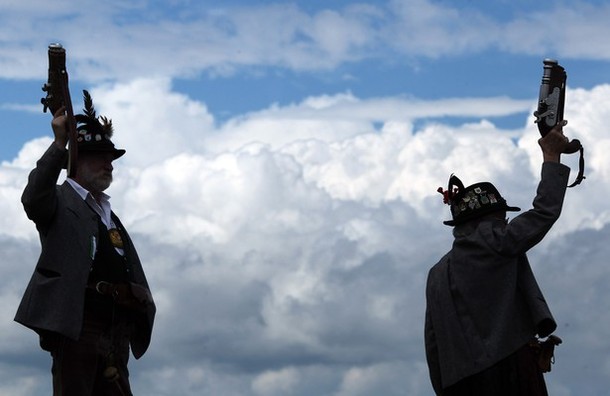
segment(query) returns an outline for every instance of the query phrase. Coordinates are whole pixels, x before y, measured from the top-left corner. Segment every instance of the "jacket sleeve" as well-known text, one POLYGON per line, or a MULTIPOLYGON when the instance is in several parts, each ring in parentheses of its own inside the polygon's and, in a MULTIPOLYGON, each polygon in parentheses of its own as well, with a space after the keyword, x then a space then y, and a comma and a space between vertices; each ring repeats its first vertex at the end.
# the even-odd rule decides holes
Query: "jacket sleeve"
POLYGON ((59 147, 53 142, 51 145, 37 162, 36 167, 30 173, 27 184, 22 195, 21 200, 28 218, 32 220, 40 231, 44 230, 51 221, 55 213, 57 205, 57 182, 59 175, 66 160, 67 150, 59 147))
POLYGON ((486 231, 494 235, 486 239, 492 243, 492 248, 502 255, 513 256, 525 253, 542 240, 560 216, 567 186, 570 168, 562 164, 551 162, 545 162, 542 167, 541 180, 537 189, 537 194, 533 202, 533 208, 517 216, 504 227, 489 227, 486 231))

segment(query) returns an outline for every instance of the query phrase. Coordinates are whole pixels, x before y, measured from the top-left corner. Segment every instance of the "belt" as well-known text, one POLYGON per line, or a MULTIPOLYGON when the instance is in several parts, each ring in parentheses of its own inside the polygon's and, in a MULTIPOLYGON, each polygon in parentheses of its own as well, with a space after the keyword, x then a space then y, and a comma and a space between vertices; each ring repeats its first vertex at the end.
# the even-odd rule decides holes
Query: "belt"
POLYGON ((87 284, 87 288, 93 290, 102 295, 109 296, 115 299, 120 296, 120 291, 119 284, 115 284, 105 281, 97 281, 99 282, 87 284))
POLYGON ((145 311, 148 305, 153 303, 152 297, 147 288, 133 283, 112 283, 105 281, 97 281, 99 282, 87 284, 87 288, 93 290, 99 294, 104 296, 108 296, 112 298, 116 304, 120 305, 126 308, 138 311, 145 311))

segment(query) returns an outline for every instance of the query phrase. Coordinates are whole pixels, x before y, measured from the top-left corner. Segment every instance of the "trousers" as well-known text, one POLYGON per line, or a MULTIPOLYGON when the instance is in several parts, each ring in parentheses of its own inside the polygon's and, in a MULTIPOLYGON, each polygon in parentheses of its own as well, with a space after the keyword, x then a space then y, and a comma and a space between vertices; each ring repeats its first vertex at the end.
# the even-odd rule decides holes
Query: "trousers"
POLYGON ((50 350, 52 359, 53 396, 132 396, 129 380, 128 362, 130 353, 129 340, 133 327, 123 315, 105 315, 99 316, 94 307, 86 305, 84 313, 83 326, 80 337, 77 341, 59 335, 51 344, 50 350))

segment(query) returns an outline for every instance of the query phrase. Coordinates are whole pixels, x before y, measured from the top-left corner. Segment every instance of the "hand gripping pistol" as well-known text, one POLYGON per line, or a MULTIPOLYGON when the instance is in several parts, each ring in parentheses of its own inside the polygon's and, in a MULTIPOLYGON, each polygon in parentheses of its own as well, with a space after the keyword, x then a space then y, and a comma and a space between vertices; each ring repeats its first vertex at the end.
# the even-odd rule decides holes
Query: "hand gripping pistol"
MULTIPOLYGON (((543 75, 540 88, 538 106, 534 114, 539 131, 543 137, 550 132, 554 126, 563 121, 565 101, 565 94, 567 75, 564 68, 558 64, 557 60, 549 59, 544 59, 543 75)), ((584 172, 584 150, 579 140, 573 139, 568 144, 563 153, 570 154, 580 151, 579 168, 579 172, 575 181, 567 187, 572 187, 579 184, 585 179, 584 172)))

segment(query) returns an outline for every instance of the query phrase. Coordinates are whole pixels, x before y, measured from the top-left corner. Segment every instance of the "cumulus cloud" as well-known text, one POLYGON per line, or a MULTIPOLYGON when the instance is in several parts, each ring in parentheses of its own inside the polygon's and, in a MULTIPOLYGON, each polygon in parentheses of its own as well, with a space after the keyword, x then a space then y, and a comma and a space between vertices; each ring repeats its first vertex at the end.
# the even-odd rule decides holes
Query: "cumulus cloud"
MULTIPOLYGON (((501 131, 483 117, 495 115, 494 99, 465 100, 462 111, 478 108, 481 101, 491 103, 479 122, 452 127, 437 120, 416 128, 416 119, 439 115, 429 111, 439 103, 402 98, 366 101, 349 94, 332 97, 313 97, 287 107, 276 106, 217 124, 205 105, 171 91, 171 85, 139 80, 131 83, 97 87, 91 91, 100 113, 112 115, 117 127, 116 140, 129 153, 116 163, 116 180, 110 190, 113 206, 134 238, 158 304, 158 317, 150 352, 132 366, 134 387, 138 393, 153 395, 186 394, 268 395, 426 395, 430 393, 423 351, 424 284, 427 270, 451 245, 450 229, 440 223, 450 215, 436 190, 455 171, 467 184, 486 179, 496 183, 510 203, 527 209, 533 198, 541 161, 533 119, 527 118, 521 130, 501 131), (399 118, 396 108, 421 109, 399 118)), ((610 88, 602 85, 591 90, 571 90, 567 133, 579 138, 587 147, 588 179, 567 195, 565 214, 544 244, 534 250, 533 262, 563 331, 571 340, 557 366, 562 371, 575 359, 581 364, 571 376, 550 376, 549 388, 569 394, 595 394, 605 391, 607 383, 602 376, 609 365, 603 348, 609 324, 604 312, 608 297, 603 287, 610 277, 604 266, 608 228, 608 163, 603 123, 609 111, 610 88), (578 374, 586 370, 582 355, 596 362, 589 393, 580 393, 578 374), (580 313, 586 307, 596 326, 580 313)), ((0 243, 1 262, 8 264, 1 283, 3 338, 0 347, 11 381, 2 383, 0 391, 22 396, 44 394, 47 389, 49 356, 38 350, 34 334, 11 321, 14 309, 32 270, 39 250, 35 230, 22 212, 18 199, 30 168, 51 141, 45 138, 27 143, 16 160, 0 165, 1 210, 7 217, 0 243)), ((524 103, 516 102, 515 112, 522 113, 524 103)))
POLYGON ((287 367, 277 371, 272 371, 266 372, 257 377, 252 383, 252 387, 255 394, 266 395, 285 395, 290 393, 300 378, 299 371, 291 367, 287 367))
MULTIPOLYGON (((607 133, 606 121, 610 114, 610 108, 606 105, 610 91, 610 85, 605 84, 597 86, 591 90, 578 89, 569 91, 567 98, 568 102, 565 114, 568 124, 565 128, 565 134, 570 138, 576 138, 581 141, 585 149, 586 171, 586 179, 581 186, 571 191, 567 198, 569 204, 565 208, 561 221, 561 230, 566 232, 589 227, 600 229, 607 224, 610 213, 610 208, 606 203, 606 196, 610 193, 607 182, 610 163, 604 156, 610 146, 610 138, 607 133)), ((534 153, 537 149, 535 141, 538 137, 535 133, 526 135, 520 142, 519 146, 529 153, 531 170, 535 170, 537 166, 534 153)), ((572 167, 572 180, 575 176, 578 168, 577 154, 569 156, 563 154, 562 159, 572 167)))
POLYGON ((193 101, 183 95, 171 91, 171 82, 167 79, 139 79, 128 83, 105 88, 95 89, 90 92, 100 114, 110 114, 116 133, 113 140, 119 145, 138 148, 125 157, 127 164, 134 163, 141 168, 185 152, 201 151, 205 136, 210 135, 214 128, 214 119, 204 104, 193 101))

